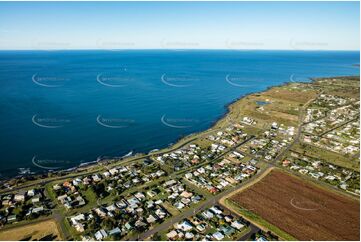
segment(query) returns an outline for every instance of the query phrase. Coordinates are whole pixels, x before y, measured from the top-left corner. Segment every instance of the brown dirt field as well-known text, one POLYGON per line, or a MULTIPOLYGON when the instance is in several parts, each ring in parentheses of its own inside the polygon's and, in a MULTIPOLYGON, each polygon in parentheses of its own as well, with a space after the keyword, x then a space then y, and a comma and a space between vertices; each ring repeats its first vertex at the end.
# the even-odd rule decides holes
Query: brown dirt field
POLYGON ((52 219, 26 225, 20 225, 16 227, 0 230, 0 241, 8 241, 31 240, 39 240, 46 236, 50 237, 45 240, 49 240, 51 236, 52 240, 63 240, 58 229, 57 223, 52 219))
POLYGON ((359 241, 360 235, 360 212, 359 201, 324 189, 278 170, 274 170, 260 181, 247 189, 231 197, 232 201, 258 215, 270 223, 300 240, 352 240, 359 241))

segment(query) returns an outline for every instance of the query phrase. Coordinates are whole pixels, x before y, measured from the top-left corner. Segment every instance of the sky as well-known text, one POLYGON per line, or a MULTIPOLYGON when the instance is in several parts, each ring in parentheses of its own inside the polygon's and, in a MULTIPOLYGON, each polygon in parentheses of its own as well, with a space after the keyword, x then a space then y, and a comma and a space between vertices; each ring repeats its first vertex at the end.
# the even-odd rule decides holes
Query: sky
POLYGON ((360 46, 360 9, 359 2, 0 2, 0 50, 7 50, 27 49, 31 50, 68 49, 274 49, 297 50, 359 50, 360 46))

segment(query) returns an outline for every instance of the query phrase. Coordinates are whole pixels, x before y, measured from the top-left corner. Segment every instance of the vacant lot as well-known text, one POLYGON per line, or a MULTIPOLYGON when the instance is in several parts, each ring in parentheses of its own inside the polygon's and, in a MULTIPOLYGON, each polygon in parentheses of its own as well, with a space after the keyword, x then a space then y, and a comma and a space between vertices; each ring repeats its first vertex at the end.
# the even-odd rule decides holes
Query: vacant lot
POLYGON ((316 95, 315 91, 311 90, 307 90, 303 84, 302 84, 293 83, 286 86, 283 86, 279 88, 273 88, 268 91, 264 94, 272 98, 276 98, 284 100, 286 100, 299 103, 299 104, 303 104, 312 99, 316 97, 316 95))
POLYGON ((277 170, 274 170, 260 181, 247 189, 230 198, 233 202, 257 215, 291 235, 300 240, 359 240, 360 236, 360 218, 359 201, 325 190, 305 181, 277 170))
POLYGON ((6 241, 33 240, 62 240, 56 223, 53 219, 40 222, 7 229, 0 231, 0 241, 6 241))
POLYGON ((335 95, 343 97, 349 97, 357 99, 359 99, 360 95, 360 78, 359 76, 357 76, 352 77, 343 77, 329 78, 325 78, 317 79, 317 81, 314 85, 320 86, 323 89, 325 94, 335 95))
POLYGON ((300 144, 297 144, 292 147, 292 151, 295 151, 296 153, 300 153, 317 159, 324 160, 330 163, 343 167, 358 171, 360 170, 359 157, 350 158, 345 155, 342 155, 335 152, 330 151, 311 145, 304 143, 300 144))

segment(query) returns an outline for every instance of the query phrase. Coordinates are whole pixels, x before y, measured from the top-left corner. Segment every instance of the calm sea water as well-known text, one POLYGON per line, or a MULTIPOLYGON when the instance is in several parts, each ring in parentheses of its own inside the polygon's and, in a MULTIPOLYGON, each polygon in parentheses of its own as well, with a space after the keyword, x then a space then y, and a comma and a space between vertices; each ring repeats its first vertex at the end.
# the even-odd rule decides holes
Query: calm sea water
POLYGON ((85 162, 96 160, 99 156, 122 156, 131 151, 138 152, 147 152, 153 149, 165 147, 185 135, 206 129, 226 112, 226 105, 240 96, 291 81, 306 81, 311 77, 350 75, 359 75, 359 52, 313 52, 291 51, 153 51, 0 51, 0 152, 0 172, 3 178, 18 174, 20 168, 29 168, 35 172, 73 167, 85 162))

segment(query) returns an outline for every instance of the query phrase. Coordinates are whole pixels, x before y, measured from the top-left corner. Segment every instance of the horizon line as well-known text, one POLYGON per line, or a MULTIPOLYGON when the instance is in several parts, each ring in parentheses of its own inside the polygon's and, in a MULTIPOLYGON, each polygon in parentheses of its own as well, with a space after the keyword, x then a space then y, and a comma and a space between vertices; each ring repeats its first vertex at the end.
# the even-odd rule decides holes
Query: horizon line
POLYGON ((111 49, 111 48, 106 49, 94 48, 78 48, 70 49, 64 48, 66 49, 0 49, 0 51, 80 51, 85 50, 83 51, 90 50, 111 51, 130 51, 135 50, 133 51, 146 50, 160 50, 187 51, 202 51, 200 50, 209 51, 220 51, 218 50, 227 51, 343 51, 356 52, 360 52, 360 49, 241 49, 219 48, 197 48, 199 49, 193 48, 139 48, 128 48, 120 49, 122 48, 117 49, 115 48, 111 49))

